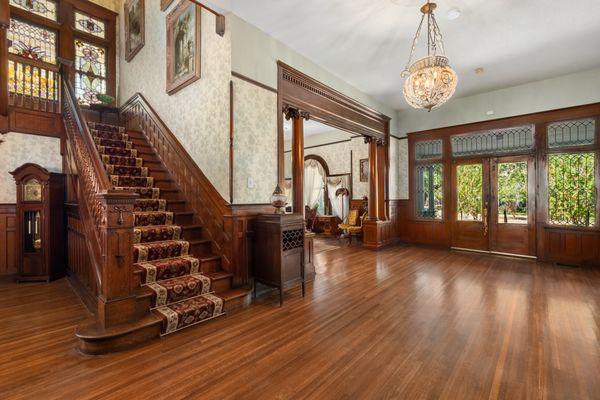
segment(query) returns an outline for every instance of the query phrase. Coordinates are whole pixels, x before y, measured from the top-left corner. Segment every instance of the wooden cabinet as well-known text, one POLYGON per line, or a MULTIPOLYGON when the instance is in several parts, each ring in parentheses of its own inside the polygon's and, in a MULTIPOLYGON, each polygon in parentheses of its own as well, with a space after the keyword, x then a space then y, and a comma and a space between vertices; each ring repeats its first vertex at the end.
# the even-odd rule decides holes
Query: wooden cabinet
POLYGON ((258 217, 254 223, 255 235, 253 257, 253 275, 256 282, 279 288, 280 292, 280 306, 283 302, 283 289, 300 284, 302 288, 302 293, 304 297, 305 287, 304 254, 304 221, 302 215, 296 214, 281 215, 277 214, 265 214, 258 217))
POLYGON ((64 208, 65 180, 63 174, 49 172, 45 169, 35 164, 28 163, 11 172, 16 182, 17 188, 16 227, 16 259, 18 272, 17 281, 49 281, 64 275, 66 239, 64 233, 64 208))

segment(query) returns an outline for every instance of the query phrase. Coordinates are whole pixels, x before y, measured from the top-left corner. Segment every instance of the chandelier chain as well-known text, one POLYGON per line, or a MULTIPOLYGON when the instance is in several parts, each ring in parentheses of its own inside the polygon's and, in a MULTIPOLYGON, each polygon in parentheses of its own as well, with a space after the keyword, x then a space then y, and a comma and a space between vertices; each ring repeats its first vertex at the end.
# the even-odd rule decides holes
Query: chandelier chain
POLYGON ((414 57, 414 55, 418 41, 418 39, 420 36, 424 20, 426 15, 424 13, 419 24, 419 25, 416 33, 413 39, 409 58, 405 68, 403 72, 402 73, 403 76, 408 75, 409 68, 413 61, 414 57))

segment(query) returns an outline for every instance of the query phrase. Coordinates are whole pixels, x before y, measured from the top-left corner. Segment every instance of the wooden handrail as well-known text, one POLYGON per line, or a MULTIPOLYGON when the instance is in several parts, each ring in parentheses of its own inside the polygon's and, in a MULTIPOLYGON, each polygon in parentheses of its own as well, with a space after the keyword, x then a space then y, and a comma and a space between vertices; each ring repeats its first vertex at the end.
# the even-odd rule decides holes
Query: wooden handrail
POLYGON ((63 100, 66 100, 68 107, 70 107, 73 113, 73 119, 89 151, 93 164, 95 175, 98 178, 99 192, 106 192, 113 189, 113 185, 111 184, 99 154, 95 149, 95 144, 88 127, 80 106, 76 99, 72 85, 69 79, 65 79, 63 74, 61 74, 64 88, 63 100))

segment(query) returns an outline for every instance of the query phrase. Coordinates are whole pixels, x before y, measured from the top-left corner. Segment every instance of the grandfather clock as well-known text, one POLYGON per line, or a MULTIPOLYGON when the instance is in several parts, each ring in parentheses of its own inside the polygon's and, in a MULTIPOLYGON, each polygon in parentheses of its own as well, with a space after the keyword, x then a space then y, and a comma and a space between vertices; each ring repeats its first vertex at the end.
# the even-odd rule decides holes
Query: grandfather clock
POLYGON ((65 253, 66 239, 64 235, 64 213, 65 179, 63 174, 50 172, 36 164, 26 163, 11 173, 16 181, 17 189, 17 198, 16 249, 18 273, 17 280, 21 282, 32 281, 49 281, 64 275, 65 267, 65 253))

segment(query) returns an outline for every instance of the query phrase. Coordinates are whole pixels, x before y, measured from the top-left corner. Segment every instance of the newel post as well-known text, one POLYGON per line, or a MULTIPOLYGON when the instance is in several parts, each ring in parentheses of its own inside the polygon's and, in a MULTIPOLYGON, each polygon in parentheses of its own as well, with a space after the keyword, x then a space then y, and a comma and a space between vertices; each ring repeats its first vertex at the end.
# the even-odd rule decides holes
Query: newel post
POLYGON ((102 205, 103 216, 100 231, 102 254, 102 288, 98 298, 98 319, 106 328, 136 319, 136 303, 135 292, 136 284, 134 280, 133 259, 133 230, 134 222, 133 210, 135 199, 139 196, 134 193, 122 191, 109 191, 111 192, 98 194, 98 199, 102 205))

